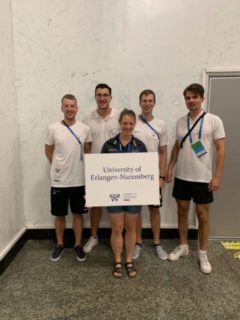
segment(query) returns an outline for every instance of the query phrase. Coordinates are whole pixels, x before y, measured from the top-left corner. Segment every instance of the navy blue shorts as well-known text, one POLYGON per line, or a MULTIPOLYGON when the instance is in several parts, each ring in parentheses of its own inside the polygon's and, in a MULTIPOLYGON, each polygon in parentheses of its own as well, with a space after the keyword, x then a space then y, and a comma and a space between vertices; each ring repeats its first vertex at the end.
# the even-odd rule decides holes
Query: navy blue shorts
POLYGON ((141 209, 142 206, 108 206, 110 207, 106 207, 106 208, 108 212, 108 213, 113 214, 124 212, 126 212, 132 214, 136 214, 140 213, 141 209))
POLYGON ((194 182, 182 180, 177 178, 175 178, 172 196, 178 200, 190 201, 192 198, 195 204, 205 204, 212 203, 213 201, 213 192, 208 190, 208 187, 209 183, 194 182))
POLYGON ((57 216, 66 216, 68 213, 68 204, 70 203, 71 212, 75 214, 82 214, 88 211, 86 210, 85 205, 85 189, 84 185, 79 187, 66 187, 61 188, 57 187, 51 187, 51 211, 52 215, 57 216))

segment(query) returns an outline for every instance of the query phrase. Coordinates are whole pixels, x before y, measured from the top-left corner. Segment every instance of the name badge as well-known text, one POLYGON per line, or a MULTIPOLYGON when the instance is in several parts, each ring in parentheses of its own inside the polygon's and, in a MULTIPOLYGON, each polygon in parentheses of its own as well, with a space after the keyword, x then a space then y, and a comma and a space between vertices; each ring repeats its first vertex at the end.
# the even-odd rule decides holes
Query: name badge
POLYGON ((198 157, 200 158, 202 156, 207 153, 207 152, 202 143, 200 142, 202 141, 197 141, 197 142, 191 145, 191 146, 193 150, 197 156, 198 157))

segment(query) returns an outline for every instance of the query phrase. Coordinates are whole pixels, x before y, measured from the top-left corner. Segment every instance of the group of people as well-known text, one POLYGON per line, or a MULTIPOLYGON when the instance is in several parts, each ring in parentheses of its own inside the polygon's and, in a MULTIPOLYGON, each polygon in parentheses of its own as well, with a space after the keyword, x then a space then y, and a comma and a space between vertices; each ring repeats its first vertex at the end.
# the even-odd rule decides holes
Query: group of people
MULTIPOLYGON (((45 154, 51 165, 51 212, 55 217, 55 226, 57 243, 51 256, 51 261, 59 261, 64 250, 64 239, 65 217, 68 213, 68 206, 69 202, 72 215, 72 222, 75 238, 74 250, 78 261, 86 261, 86 254, 92 251, 98 243, 98 232, 102 211, 101 207, 91 207, 90 212, 91 236, 82 247, 83 215, 87 210, 85 206, 84 153, 117 153, 140 152, 159 152, 159 178, 160 206, 149 204, 150 220, 153 237, 153 252, 162 260, 175 261, 189 253, 188 242, 188 216, 191 198, 195 202, 199 227, 199 250, 198 259, 201 271, 206 274, 211 273, 212 268, 207 256, 209 217, 210 206, 213 201, 213 192, 219 188, 223 167, 225 152, 225 134, 222 120, 217 116, 203 111, 202 106, 204 99, 204 88, 199 84, 194 83, 188 86, 183 93, 188 113, 177 121, 176 132, 176 141, 172 149, 170 162, 167 167, 167 153, 168 137, 165 122, 154 117, 153 112, 156 101, 155 93, 149 89, 141 92, 139 97, 140 115, 136 116, 135 111, 125 108, 121 113, 110 106, 112 95, 111 88, 106 84, 98 84, 95 89, 95 96, 97 108, 85 116, 82 122, 76 120, 78 109, 76 97, 71 94, 64 95, 61 101, 61 109, 64 116, 62 121, 54 123, 49 126, 45 143, 45 154), (160 208, 162 204, 161 191, 165 184, 172 180, 175 165, 176 165, 174 185, 172 194, 177 203, 180 243, 169 255, 160 244, 160 208), (217 151, 214 172, 212 173, 213 150, 217 151)), ((111 244, 114 257, 113 276, 120 279, 123 273, 122 252, 125 246, 125 268, 129 278, 134 278, 138 274, 133 261, 138 258, 143 248, 141 212, 141 206, 114 206, 105 208, 109 214, 112 232, 111 237, 111 244)))

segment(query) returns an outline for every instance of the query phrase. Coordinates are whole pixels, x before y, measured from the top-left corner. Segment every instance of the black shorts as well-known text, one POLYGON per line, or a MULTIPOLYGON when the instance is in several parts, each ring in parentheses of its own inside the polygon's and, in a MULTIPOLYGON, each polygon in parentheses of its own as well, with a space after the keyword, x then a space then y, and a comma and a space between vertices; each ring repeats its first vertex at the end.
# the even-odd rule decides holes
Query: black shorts
POLYGON ((213 201, 213 192, 209 191, 208 188, 209 183, 194 182, 182 180, 177 178, 175 178, 173 190, 172 195, 175 198, 179 200, 190 201, 192 198, 195 204, 205 204, 212 203, 213 201))
POLYGON ((84 185, 79 187, 67 187, 61 188, 51 187, 51 211, 52 215, 57 216, 66 216, 68 213, 68 204, 70 203, 71 212, 75 214, 82 214, 88 211, 86 210, 85 205, 85 189, 84 185))
POLYGON ((162 193, 162 188, 159 188, 160 200, 160 204, 158 205, 149 205, 149 207, 154 208, 161 208, 163 204, 162 193))

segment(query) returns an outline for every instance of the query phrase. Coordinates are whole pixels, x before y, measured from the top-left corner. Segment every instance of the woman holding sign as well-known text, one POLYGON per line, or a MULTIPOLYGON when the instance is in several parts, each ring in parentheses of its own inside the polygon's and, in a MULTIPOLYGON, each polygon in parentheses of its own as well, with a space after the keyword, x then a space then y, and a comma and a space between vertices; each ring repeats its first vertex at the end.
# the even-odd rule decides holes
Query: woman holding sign
MULTIPOLYGON (((136 269, 132 261, 132 256, 136 240, 136 227, 141 206, 114 206, 112 207, 107 207, 107 210, 110 214, 110 219, 112 231, 111 236, 111 244, 115 260, 113 272, 113 276, 120 279, 122 275, 122 263, 121 256, 124 242, 126 250, 126 261, 125 265, 127 273, 130 278, 134 278, 137 274, 136 269), (125 238, 123 238, 123 231, 125 228, 125 238)), ((132 135, 136 122, 136 116, 133 110, 125 109, 121 112, 119 120, 120 128, 120 134, 111 139, 107 140, 102 147, 102 153, 118 153, 141 152, 148 152, 143 142, 136 138, 132 135)))

